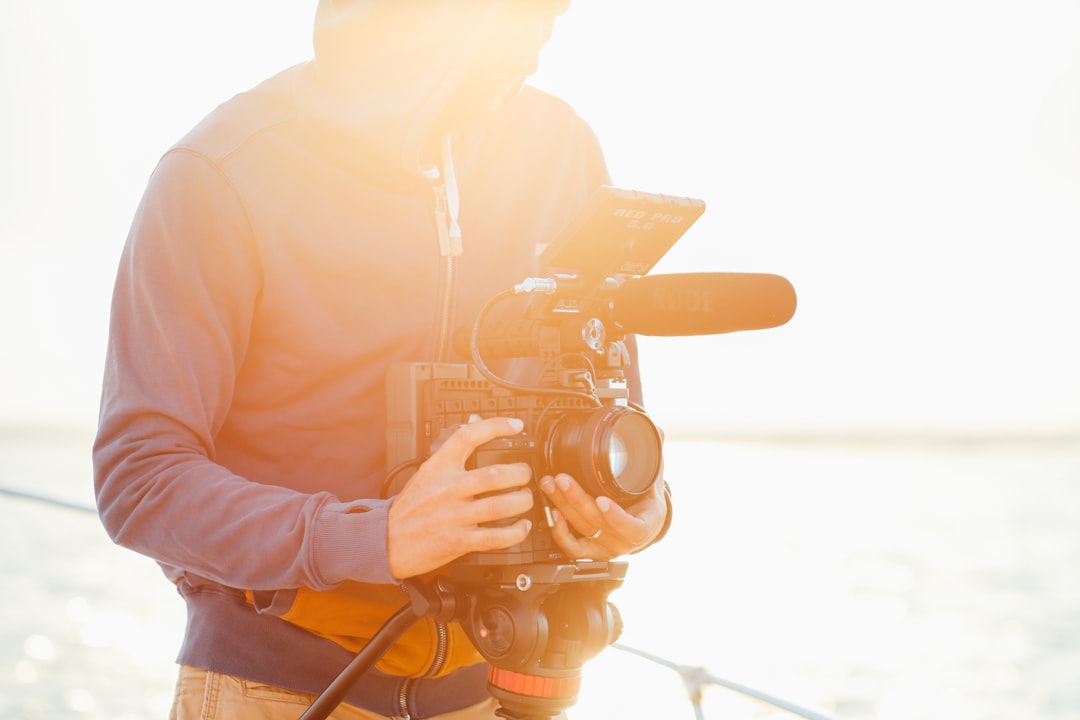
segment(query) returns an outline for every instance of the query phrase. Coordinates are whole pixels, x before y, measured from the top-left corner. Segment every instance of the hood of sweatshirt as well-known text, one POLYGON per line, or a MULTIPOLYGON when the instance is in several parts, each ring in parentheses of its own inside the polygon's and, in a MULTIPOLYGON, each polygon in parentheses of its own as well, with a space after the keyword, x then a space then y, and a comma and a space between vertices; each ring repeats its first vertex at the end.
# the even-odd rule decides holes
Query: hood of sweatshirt
POLYGON ((551 33, 556 17, 568 8, 568 0, 319 0, 314 25, 315 70, 318 79, 308 104, 329 124, 353 137, 365 138, 369 149, 375 149, 391 164, 409 173, 438 164, 439 148, 447 134, 452 134, 459 148, 505 101, 520 90, 526 77, 535 71, 539 53, 551 33))

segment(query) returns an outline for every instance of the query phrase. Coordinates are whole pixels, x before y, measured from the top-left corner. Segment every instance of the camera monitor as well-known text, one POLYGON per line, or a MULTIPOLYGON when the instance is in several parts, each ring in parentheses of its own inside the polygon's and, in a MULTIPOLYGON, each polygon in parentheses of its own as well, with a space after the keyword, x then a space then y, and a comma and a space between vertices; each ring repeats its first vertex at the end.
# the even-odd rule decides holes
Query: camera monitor
POLYGON ((578 276, 586 288, 597 288, 605 278, 622 275, 639 276, 648 273, 654 266, 705 210, 704 200, 601 186, 594 192, 583 211, 560 232, 540 255, 540 267, 545 272, 578 276))

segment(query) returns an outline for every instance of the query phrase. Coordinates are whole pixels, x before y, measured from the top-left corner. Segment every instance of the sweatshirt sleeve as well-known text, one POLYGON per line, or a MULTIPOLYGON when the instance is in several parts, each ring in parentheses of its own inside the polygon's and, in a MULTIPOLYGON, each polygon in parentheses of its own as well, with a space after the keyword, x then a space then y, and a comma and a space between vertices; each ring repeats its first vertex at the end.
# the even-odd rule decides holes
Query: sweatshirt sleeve
POLYGON ((207 158, 181 147, 166 154, 153 174, 122 253, 113 296, 98 432, 93 453, 96 498, 102 522, 113 541, 168 565, 234 588, 265 590, 304 586, 325 590, 347 579, 375 583, 394 583, 386 558, 387 501, 379 499, 342 502, 327 492, 305 493, 239 476, 215 462, 215 438, 228 413, 238 370, 243 362, 261 286, 260 259, 244 209, 227 177, 207 158))

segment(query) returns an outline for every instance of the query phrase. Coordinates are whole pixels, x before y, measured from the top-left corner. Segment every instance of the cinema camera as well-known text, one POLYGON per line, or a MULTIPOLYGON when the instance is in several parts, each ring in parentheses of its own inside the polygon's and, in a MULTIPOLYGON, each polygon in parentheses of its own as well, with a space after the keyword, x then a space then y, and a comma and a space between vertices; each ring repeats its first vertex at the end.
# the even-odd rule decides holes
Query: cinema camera
MULTIPOLYGON (((623 583, 628 563, 566 557, 553 540, 546 498, 535 484, 542 476, 568 472, 593 496, 605 495, 626 508, 650 491, 662 465, 660 433, 641 406, 633 402, 627 381, 633 366, 626 340, 633 335, 699 335, 775 327, 788 321, 795 309, 795 294, 788 280, 776 275, 737 273, 698 273, 646 276, 657 262, 705 211, 702 200, 599 187, 581 214, 540 254, 540 277, 527 278, 489 300, 466 333, 458 335, 458 352, 471 363, 400 363, 387 372, 387 496, 393 495, 451 433, 476 417, 518 417, 525 423, 522 434, 485 443, 469 459, 469 467, 522 462, 531 465, 535 500, 530 534, 522 543, 504 550, 472 553, 446 565, 431 577, 405 584, 412 602, 382 629, 393 632, 421 617, 459 623, 489 664, 488 689, 499 702, 499 716, 513 720, 554 717, 576 702, 583 664, 620 637, 623 622, 607 596, 623 583), (514 363, 531 368, 534 380, 526 384, 508 377, 514 363), (495 360, 510 364, 500 377, 488 364, 495 360)), ((368 668, 374 657, 358 658, 303 718, 313 718, 338 701, 351 676, 368 668)), ((371 646, 388 647, 382 637, 371 646)))
MULTIPOLYGON (((493 440, 475 451, 469 466, 524 462, 531 466, 534 480, 559 472, 571 474, 592 496, 606 495, 626 508, 651 490, 662 465, 660 432, 641 407, 632 402, 627 380, 632 361, 626 342, 628 335, 695 335, 775 326, 787 322, 794 310, 794 294, 786 280, 774 275, 710 273, 644 277, 706 209, 700 200, 604 187, 599 188, 584 211, 540 255, 541 278, 528 278, 491 299, 456 346, 472 363, 401 363, 387 371, 387 457, 389 482, 399 484, 454 431, 476 417, 516 417, 525 422, 521 435, 493 440), (499 376, 488 367, 490 359, 530 358, 537 374, 534 383, 524 384, 499 376), (494 307, 524 294, 531 297, 521 316, 488 322, 494 307)), ((623 624, 607 595, 622 584, 628 564, 566 557, 552 540, 550 512, 540 488, 534 488, 533 530, 523 543, 500 551, 472 553, 444 567, 436 588, 413 588, 425 612, 456 619, 491 666, 488 689, 499 700, 504 718, 552 717, 576 702, 582 664, 618 638, 623 624)))
MULTIPOLYGON (((524 462, 532 466, 534 479, 561 471, 572 475, 592 496, 607 495, 625 508, 649 492, 661 466, 661 434, 643 410, 631 402, 627 378, 631 360, 622 328, 613 316, 616 287, 628 278, 644 274, 705 210, 703 202, 602 187, 579 221, 569 226, 540 256, 548 277, 529 278, 491 299, 455 344, 471 364, 431 363, 401 363, 392 366, 387 373, 388 477, 397 476, 399 467, 429 456, 451 433, 474 418, 515 417, 525 422, 521 435, 496 439, 477 449, 469 466, 524 462), (498 376, 487 366, 490 359, 532 358, 536 376, 534 384, 524 385, 498 376), (522 316, 489 323, 486 316, 498 305, 520 295, 535 297, 522 316)), ((524 543, 505 550, 470 554, 456 564, 482 568, 567 561, 551 537, 547 506, 538 501, 531 518, 534 530, 524 543)))

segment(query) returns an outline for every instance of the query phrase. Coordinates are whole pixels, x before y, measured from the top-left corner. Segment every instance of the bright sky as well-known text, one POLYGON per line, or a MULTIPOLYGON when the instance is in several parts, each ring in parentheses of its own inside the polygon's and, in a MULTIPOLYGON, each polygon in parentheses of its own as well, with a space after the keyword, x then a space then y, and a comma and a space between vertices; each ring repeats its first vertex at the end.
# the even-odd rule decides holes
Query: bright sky
MULTIPOLYGON (((921 0, 887 3, 850 0, 740 0, 707 4, 696 0, 576 0, 546 51, 535 83, 567 99, 600 135, 617 186, 704 199, 709 209, 654 272, 716 270, 776 272, 792 280, 800 307, 789 325, 775 330, 700 338, 648 339, 643 342, 648 405, 663 427, 708 432, 833 430, 1080 433, 1080 295, 1075 247, 1080 226, 1080 0, 921 0)), ((122 241, 149 173, 161 152, 215 105, 286 65, 309 57, 314 0, 290 3, 135 0, 107 2, 13 0, 0 5, 2 187, 0 191, 0 423, 95 422, 111 284, 122 241)))

